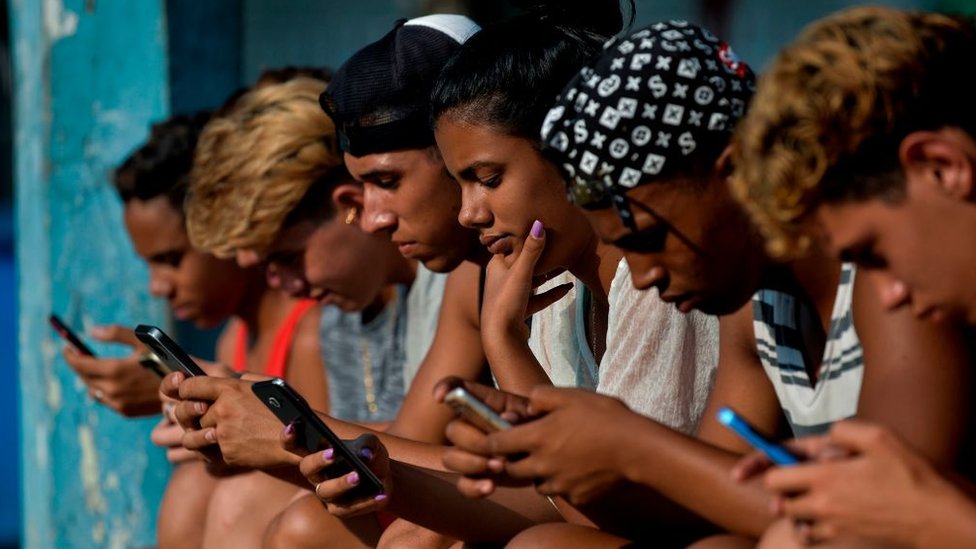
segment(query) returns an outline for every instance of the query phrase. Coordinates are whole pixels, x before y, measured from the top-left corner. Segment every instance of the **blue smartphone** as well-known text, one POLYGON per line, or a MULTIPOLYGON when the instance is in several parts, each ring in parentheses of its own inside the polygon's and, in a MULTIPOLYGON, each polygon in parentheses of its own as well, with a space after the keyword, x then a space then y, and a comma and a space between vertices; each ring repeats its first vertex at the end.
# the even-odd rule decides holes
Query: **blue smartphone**
POLYGON ((763 453, 774 463, 781 466, 795 465, 801 462, 801 458, 783 446, 769 439, 761 434, 743 418, 729 407, 721 407, 717 413, 717 418, 720 423, 732 430, 752 446, 763 453))

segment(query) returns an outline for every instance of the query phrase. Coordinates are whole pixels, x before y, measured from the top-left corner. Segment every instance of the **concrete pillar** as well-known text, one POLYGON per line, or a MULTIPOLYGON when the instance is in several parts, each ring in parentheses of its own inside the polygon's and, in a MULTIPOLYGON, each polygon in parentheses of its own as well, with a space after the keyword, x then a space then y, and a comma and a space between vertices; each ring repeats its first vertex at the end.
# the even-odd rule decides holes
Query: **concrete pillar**
MULTIPOLYGON (((146 297, 146 270, 133 253, 121 223, 120 204, 106 175, 145 136, 149 123, 168 115, 167 46, 163 0, 12 0, 8 2, 13 47, 17 256, 19 284, 19 352, 24 548, 136 547, 153 545, 156 510, 169 469, 162 452, 152 446, 147 436, 156 419, 126 420, 91 401, 81 383, 59 357, 60 344, 46 324, 47 313, 56 311, 78 330, 105 323, 165 322, 163 306, 146 297)), ((106 355, 121 352, 117 349, 95 344, 96 352, 106 355)))

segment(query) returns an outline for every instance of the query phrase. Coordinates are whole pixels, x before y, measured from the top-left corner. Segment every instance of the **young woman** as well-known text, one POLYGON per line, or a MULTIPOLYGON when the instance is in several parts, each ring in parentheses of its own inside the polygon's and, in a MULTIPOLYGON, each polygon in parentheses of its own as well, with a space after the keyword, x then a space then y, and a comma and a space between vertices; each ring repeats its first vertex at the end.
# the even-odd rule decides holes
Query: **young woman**
MULTIPOLYGON (((201 114, 194 117, 178 116, 154 127, 149 139, 116 170, 113 180, 124 202, 125 225, 137 253, 149 264, 151 294, 167 299, 175 317, 203 327, 214 327, 229 319, 220 337, 216 354, 217 363, 238 372, 248 371, 284 377, 304 390, 305 397, 323 407, 328 405, 317 341, 318 310, 314 303, 291 299, 267 288, 260 270, 239 267, 234 261, 222 260, 190 246, 182 210, 195 144, 208 115, 201 114)), ((216 521, 227 520, 225 511, 248 510, 248 520, 262 520, 246 502, 278 498, 287 501, 296 491, 293 487, 253 473, 216 477, 207 472, 202 461, 196 460, 179 446, 181 431, 168 412, 152 435, 156 443, 167 447, 170 458, 176 466, 161 507, 158 537, 161 547, 211 546, 210 538, 222 528, 216 521)), ((93 392, 113 401, 133 397, 124 390, 117 394, 107 388, 111 372, 123 371, 121 361, 84 357, 68 351, 65 358, 80 372, 102 372, 90 381, 93 392)), ((135 362, 127 368, 155 376, 135 362)), ((120 341, 134 341, 127 329, 120 341)), ((123 333, 122 329, 114 326, 108 330, 123 333)))

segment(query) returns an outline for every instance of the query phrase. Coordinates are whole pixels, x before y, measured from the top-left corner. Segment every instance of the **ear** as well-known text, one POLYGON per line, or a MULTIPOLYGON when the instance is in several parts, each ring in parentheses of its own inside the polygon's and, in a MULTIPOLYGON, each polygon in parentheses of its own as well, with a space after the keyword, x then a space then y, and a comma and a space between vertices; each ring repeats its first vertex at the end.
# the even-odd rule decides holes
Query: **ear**
POLYGON ((731 176, 733 172, 732 157, 733 149, 733 145, 729 144, 724 148, 719 156, 716 160, 714 166, 714 172, 720 179, 724 180, 731 176))
POLYGON ((917 182, 935 185, 937 189, 951 197, 968 201, 976 201, 974 178, 974 158, 966 152, 972 147, 972 143, 967 144, 961 140, 970 138, 953 130, 941 130, 939 131, 922 131, 910 133, 902 141, 899 147, 899 159, 905 174, 907 183, 917 182))
POLYGON ((364 194, 363 187, 359 184, 350 182, 338 184, 332 191, 332 200, 337 212, 337 216, 341 218, 345 217, 347 210, 354 209, 360 212, 363 210, 364 202, 364 194))

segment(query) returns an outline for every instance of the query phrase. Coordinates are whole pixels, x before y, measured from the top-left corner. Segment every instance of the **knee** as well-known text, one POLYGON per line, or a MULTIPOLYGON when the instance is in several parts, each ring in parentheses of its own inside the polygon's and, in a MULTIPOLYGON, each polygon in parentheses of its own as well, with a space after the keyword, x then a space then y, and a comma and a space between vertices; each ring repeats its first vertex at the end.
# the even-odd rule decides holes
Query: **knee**
POLYGON ((274 518, 266 533, 263 545, 264 549, 290 549, 313 546, 321 542, 322 528, 322 521, 331 518, 327 511, 313 495, 306 495, 297 500, 274 518))
POLYGON ((409 548, 438 549, 448 549, 457 544, 455 540, 401 519, 397 519, 383 532, 377 545, 377 549, 405 549, 409 548))
POLYGON ((517 535, 506 545, 506 549, 532 549, 542 547, 546 547, 559 546, 559 542, 565 539, 567 535, 572 536, 571 530, 575 530, 574 526, 563 523, 546 523, 529 528, 521 532, 517 535))
POLYGON ((799 549, 801 546, 795 538, 791 521, 784 519, 779 519, 772 524, 763 534, 756 549, 786 549, 795 548, 799 549))

